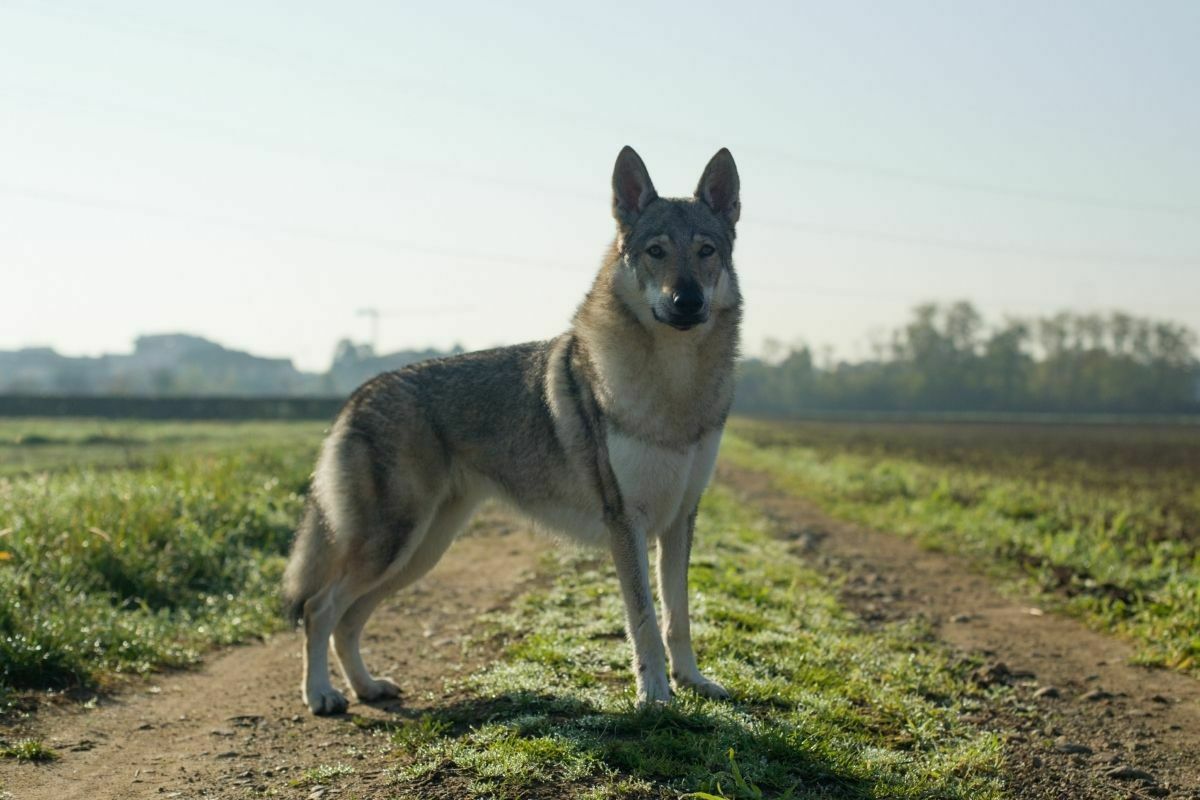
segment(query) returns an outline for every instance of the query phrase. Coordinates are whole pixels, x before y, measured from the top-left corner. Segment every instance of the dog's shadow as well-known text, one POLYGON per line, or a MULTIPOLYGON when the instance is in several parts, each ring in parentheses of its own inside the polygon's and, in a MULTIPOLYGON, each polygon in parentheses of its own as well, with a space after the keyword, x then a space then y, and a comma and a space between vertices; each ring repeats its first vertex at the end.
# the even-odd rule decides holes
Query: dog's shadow
MULTIPOLYGON (((670 791, 723 788, 752 797, 760 790, 755 781, 762 783, 760 797, 797 792, 805 796, 872 797, 875 782, 850 772, 822 747, 804 745, 815 740, 803 731, 785 730, 762 722, 771 709, 753 704, 739 704, 746 713, 723 713, 701 704, 677 703, 640 710, 610 711, 574 696, 522 691, 513 691, 485 698, 463 698, 438 707, 413 708, 396 699, 368 704, 390 716, 370 720, 352 719, 357 726, 387 732, 410 748, 440 740, 461 740, 484 726, 501 726, 508 741, 552 738, 572 752, 601 767, 599 772, 643 780, 670 791)), ((461 775, 460 765, 450 768, 461 775)))

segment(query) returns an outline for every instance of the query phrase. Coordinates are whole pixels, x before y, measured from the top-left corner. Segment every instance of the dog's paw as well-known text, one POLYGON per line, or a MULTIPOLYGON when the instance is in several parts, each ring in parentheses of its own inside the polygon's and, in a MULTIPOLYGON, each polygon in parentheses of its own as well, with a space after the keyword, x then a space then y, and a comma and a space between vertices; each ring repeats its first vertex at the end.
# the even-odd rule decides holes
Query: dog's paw
POLYGON ((692 679, 676 679, 677 686, 689 690, 707 698, 721 700, 730 699, 730 693, 720 684, 698 674, 692 679))
POLYGON ((341 693, 331 687, 327 687, 313 690, 305 692, 305 701, 313 715, 331 715, 344 713, 347 709, 349 704, 347 698, 341 693))
POLYGON ((648 679, 638 687, 637 707, 642 708, 669 703, 672 697, 672 692, 665 674, 654 679, 648 679))
POLYGON ((358 700, 365 702, 397 697, 402 693, 398 684, 388 678, 374 678, 368 686, 355 688, 355 695, 358 700))

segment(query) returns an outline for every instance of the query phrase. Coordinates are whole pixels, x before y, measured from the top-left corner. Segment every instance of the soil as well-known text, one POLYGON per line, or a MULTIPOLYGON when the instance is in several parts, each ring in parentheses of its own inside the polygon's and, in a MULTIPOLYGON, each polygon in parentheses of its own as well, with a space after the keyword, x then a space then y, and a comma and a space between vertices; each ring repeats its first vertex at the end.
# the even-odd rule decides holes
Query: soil
MULTIPOLYGON (((453 700, 445 681, 479 666, 496 651, 486 644, 465 650, 461 645, 483 612, 502 607, 533 580, 537 553, 545 546, 527 530, 493 514, 459 542, 428 577, 381 609, 365 633, 364 654, 371 667, 400 681, 403 697, 375 705, 356 703, 340 718, 313 718, 299 701, 300 639, 294 632, 225 651, 196 671, 160 675, 98 700, 98 708, 46 704, 29 718, 0 731, 5 738, 36 736, 60 752, 60 760, 44 765, 0 761, 0 800, 135 798, 245 798, 265 791, 281 797, 383 796, 386 792, 388 765, 375 757, 370 723, 410 718, 453 700), (320 764, 344 764, 354 769, 331 785, 296 785, 306 771, 320 764)), ((1074 620, 1043 612, 998 591, 990 580, 958 557, 924 550, 906 539, 831 520, 806 500, 775 491, 766 475, 722 466, 718 476, 772 516, 797 553, 818 568, 844 579, 843 600, 871 625, 920 616, 930 622, 937 636, 974 665, 971 679, 984 688, 1003 684, 1012 690, 987 692, 988 702, 967 721, 1003 736, 1012 795, 1030 800, 1169 797, 1200 799, 1200 683, 1182 674, 1133 666, 1129 644, 1093 631, 1074 620)))
POLYGON ((464 651, 462 643, 481 613, 501 608, 533 578, 536 559, 546 542, 494 515, 461 539, 427 577, 380 608, 364 632, 363 655, 370 668, 399 682, 404 692, 400 698, 369 705, 352 701, 348 715, 314 718, 300 700, 301 636, 293 631, 225 651, 197 671, 161 675, 100 700, 97 708, 44 707, 30 720, 0 732, 4 737, 37 736, 60 753, 61 759, 46 765, 0 761, 0 799, 57 800, 116 798, 247 798, 268 790, 281 797, 375 796, 385 792, 387 764, 375 757, 370 722, 408 719, 448 700, 445 680, 479 667, 496 650, 485 643, 464 651), (336 786, 294 785, 308 769, 320 765, 345 764, 355 773, 337 777, 336 786))
POLYGON ((845 577, 842 600, 871 624, 920 617, 932 624, 937 636, 965 658, 981 662, 971 679, 983 687, 1004 683, 1015 691, 992 693, 995 701, 969 721, 1004 736, 1010 786, 1016 798, 1072 799, 1150 797, 1200 798, 1200 682, 1180 673, 1132 665, 1133 649, 1127 642, 1095 632, 1078 621, 1039 609, 1000 592, 990 580, 960 557, 924 549, 906 538, 832 520, 805 499, 776 491, 767 475, 722 464, 717 476, 771 516, 803 557, 827 573, 845 577))

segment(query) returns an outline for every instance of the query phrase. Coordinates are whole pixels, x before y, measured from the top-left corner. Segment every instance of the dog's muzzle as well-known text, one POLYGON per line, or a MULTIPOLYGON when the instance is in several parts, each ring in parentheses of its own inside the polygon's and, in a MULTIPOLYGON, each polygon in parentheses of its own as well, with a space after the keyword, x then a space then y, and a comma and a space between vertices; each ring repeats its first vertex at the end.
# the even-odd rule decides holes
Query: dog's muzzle
POLYGON ((654 310, 654 316, 659 321, 681 330, 686 330, 706 322, 709 315, 703 292, 698 285, 688 282, 678 287, 670 294, 670 303, 664 303, 664 308, 654 310))
POLYGON ((707 322, 709 315, 707 308, 702 308, 699 313, 691 314, 680 314, 669 311, 661 312, 656 308, 651 310, 656 321, 669 325, 678 330, 685 331, 707 322))

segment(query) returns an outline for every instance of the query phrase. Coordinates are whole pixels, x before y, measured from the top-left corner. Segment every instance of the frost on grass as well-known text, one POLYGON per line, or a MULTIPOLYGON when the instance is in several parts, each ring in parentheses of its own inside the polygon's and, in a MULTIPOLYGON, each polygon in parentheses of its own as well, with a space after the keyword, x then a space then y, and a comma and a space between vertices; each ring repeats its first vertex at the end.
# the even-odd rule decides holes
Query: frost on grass
POLYGON ((343 764, 323 764, 307 770, 299 777, 291 782, 291 786, 298 788, 329 784, 344 776, 354 774, 353 768, 343 764))
POLYGON ((53 761, 59 758, 59 754, 54 750, 38 740, 27 738, 14 741, 10 744, 0 741, 0 758, 5 758, 28 762, 46 762, 53 761))
POLYGON ((833 589, 773 539, 767 522, 715 488, 703 505, 692 568, 693 628, 702 668, 732 691, 734 702, 715 702, 685 692, 667 707, 636 711, 616 579, 604 562, 570 550, 562 556, 557 582, 545 591, 524 597, 511 611, 492 619, 498 633, 511 642, 502 657, 458 686, 459 702, 438 711, 442 732, 396 746, 398 788, 436 785, 464 796, 674 797, 688 793, 716 797, 905 797, 988 798, 1001 796, 999 741, 957 722, 958 715, 976 700, 963 695, 963 678, 921 630, 911 625, 868 631, 838 605, 833 589))
POLYGON ((721 457, 741 466, 767 471, 779 487, 818 502, 829 514, 909 536, 931 548, 959 553, 1008 578, 1016 578, 1019 592, 1036 595, 1040 604, 1081 616, 1096 628, 1126 636, 1136 642, 1140 662, 1200 673, 1200 544, 1195 533, 1200 518, 1199 461, 1183 452, 1190 443, 1185 437, 1168 459, 1147 432, 1095 442, 1082 433, 1064 432, 1020 439, 1020 448, 992 433, 981 433, 947 453, 943 442, 912 432, 855 430, 853 443, 827 425, 822 430, 740 421, 725 438, 721 457))
POLYGON ((112 673, 191 665, 211 645, 232 643, 277 629, 281 624, 276 594, 285 552, 303 502, 302 493, 314 446, 299 438, 292 442, 228 453, 163 455, 153 465, 121 469, 69 468, 0 479, 0 521, 6 555, 0 566, 0 703, 6 691, 102 684, 112 673))

